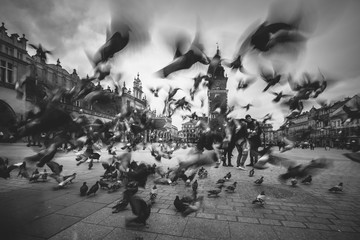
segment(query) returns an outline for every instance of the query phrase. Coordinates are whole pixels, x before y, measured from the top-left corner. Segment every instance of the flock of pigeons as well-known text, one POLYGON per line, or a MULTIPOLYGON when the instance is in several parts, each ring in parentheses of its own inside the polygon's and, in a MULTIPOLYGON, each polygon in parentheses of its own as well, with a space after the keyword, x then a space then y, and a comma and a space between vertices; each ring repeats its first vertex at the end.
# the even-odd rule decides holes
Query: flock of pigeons
MULTIPOLYGON (((114 102, 115 97, 120 97, 119 93, 106 91, 93 84, 94 81, 100 82, 111 74, 111 59, 131 44, 131 29, 123 24, 121 29, 108 38, 105 44, 89 59, 94 67, 94 76, 82 79, 70 90, 53 85, 46 79, 41 80, 31 65, 27 74, 16 83, 16 90, 20 98, 24 92, 25 87, 35 86, 36 94, 40 100, 26 121, 16 124, 14 136, 18 138, 39 134, 44 132, 53 134, 53 138, 46 144, 46 148, 32 156, 26 157, 23 162, 9 165, 6 158, 0 157, 0 176, 7 179, 15 168, 19 170, 18 176, 27 178, 31 182, 46 181, 49 175, 58 182, 56 189, 65 188, 75 180, 76 173, 66 176, 62 175, 63 166, 53 161, 60 146, 68 144, 70 150, 87 146, 86 150, 76 160, 78 166, 88 161, 90 170, 93 166, 93 161, 101 157, 90 149, 101 149, 103 144, 107 145, 110 153, 113 146, 126 134, 128 142, 123 149, 128 152, 111 157, 111 163, 102 163, 105 171, 100 180, 90 187, 84 182, 80 189, 80 196, 92 196, 101 188, 114 192, 124 187, 123 196, 114 207, 114 213, 125 210, 129 203, 136 218, 129 220, 127 224, 145 224, 150 215, 152 204, 156 204, 157 184, 151 190, 148 202, 136 195, 139 187, 144 188, 149 175, 158 174, 162 177, 157 182, 161 184, 176 184, 178 178, 184 180, 185 184, 192 187, 192 195, 181 198, 178 195, 174 201, 175 208, 185 216, 201 208, 204 197, 197 194, 198 183, 195 179, 197 172, 199 180, 209 175, 204 167, 214 164, 217 159, 216 153, 195 151, 189 155, 189 163, 182 162, 176 168, 165 171, 158 166, 133 162, 130 155, 144 140, 142 134, 145 130, 155 130, 156 126, 148 109, 136 109, 130 106, 124 111, 116 109, 119 113, 114 120, 106 123, 99 121, 91 123, 85 115, 67 112, 60 106, 61 99, 65 98, 71 101, 80 100, 100 109, 114 102), (48 167, 52 172, 35 170, 30 176, 28 172, 27 162, 35 163, 38 168, 48 167), (71 135, 77 135, 78 139, 73 139, 71 135)), ((198 31, 190 47, 186 50, 183 38, 175 39, 175 55, 171 62, 156 73, 159 78, 170 78, 173 73, 191 68, 196 63, 208 65, 207 74, 200 73, 193 79, 194 83, 189 92, 190 99, 194 100, 201 87, 212 89, 215 74, 223 64, 232 70, 248 75, 242 63, 243 58, 249 53, 270 54, 281 49, 290 52, 297 46, 303 46, 307 40, 307 30, 302 27, 303 14, 299 12, 286 21, 278 22, 265 21, 250 31, 231 61, 222 59, 218 53, 211 59, 205 54, 205 50, 200 40, 200 35, 198 31)), ((286 78, 295 96, 276 92, 274 102, 286 107, 290 112, 285 118, 284 126, 291 124, 291 120, 302 113, 304 101, 317 98, 334 80, 326 77, 319 70, 320 76, 315 77, 305 72, 300 80, 294 81, 292 75, 279 72, 279 68, 268 72, 263 68, 259 74, 266 84, 263 92, 279 84, 286 78), (284 98, 289 98, 285 101, 279 102, 284 98)), ((324 159, 316 159, 305 165, 299 165, 275 154, 269 149, 253 167, 264 170, 268 164, 288 166, 287 172, 279 176, 279 180, 283 182, 291 178, 291 184, 295 186, 299 178, 304 183, 310 183, 312 175, 331 165, 331 161, 324 159)), ((164 102, 163 114, 171 117, 176 111, 190 111, 184 118, 200 119, 195 112, 191 113, 191 103, 186 97, 174 99, 180 88, 170 88, 164 102)), ((224 186, 231 178, 231 172, 217 182, 218 187, 208 191, 208 197, 218 197, 224 187, 226 192, 232 193, 236 190, 237 182, 224 186)), ((228 119, 229 113, 235 110, 236 106, 227 106, 226 101, 213 102, 217 107, 214 112, 218 114, 218 119, 228 119)), ((182 146, 178 144, 167 151, 151 148, 151 156, 160 163, 162 158, 171 158, 171 154, 182 146)), ((348 118, 343 120, 349 122, 360 117, 359 106, 343 106, 348 118)), ((241 80, 238 85, 237 90, 248 88, 256 79, 251 77, 241 80)), ((252 203, 265 204, 265 192, 261 192, 252 203)), ((43 49, 40 44, 37 48, 37 55, 46 60, 46 56, 49 52, 43 49)), ((212 128, 199 120, 199 128, 206 131, 212 128)), ((342 183, 328 190, 334 192, 342 192, 342 183)), ((288 142, 285 149, 290 150, 294 145, 292 141, 284 138, 288 142)), ((150 88, 155 97, 159 97, 159 88, 150 88)), ((271 119, 271 114, 266 114, 263 123, 271 119)), ((255 180, 255 184, 261 184, 265 178, 255 180)), ((249 111, 251 103, 241 107, 249 111)), ((119 87, 120 74, 114 84, 119 87)), ((248 175, 254 176, 254 168, 248 175)))

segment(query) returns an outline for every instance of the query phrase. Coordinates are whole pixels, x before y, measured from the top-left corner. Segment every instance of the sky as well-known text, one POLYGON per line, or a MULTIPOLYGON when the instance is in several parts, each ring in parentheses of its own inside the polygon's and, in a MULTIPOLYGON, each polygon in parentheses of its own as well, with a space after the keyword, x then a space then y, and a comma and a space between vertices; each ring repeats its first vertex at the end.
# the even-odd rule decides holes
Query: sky
MULTIPOLYGON (((205 52, 209 57, 213 57, 218 45, 223 59, 231 60, 235 55, 246 34, 256 25, 266 20, 271 21, 282 20, 293 16, 297 10, 303 12, 301 26, 308 39, 305 44, 295 50, 296 54, 247 54, 244 59, 244 67, 252 76, 259 76, 259 68, 271 69, 275 67, 285 74, 292 73, 297 80, 305 71, 317 77, 320 69, 325 76, 336 80, 336 84, 331 84, 318 98, 328 100, 338 100, 360 93, 360 46, 359 41, 360 1, 354 0, 339 1, 325 0, 304 1, 300 0, 279 1, 261 0, 227 0, 223 1, 205 0, 184 0, 180 1, 168 0, 109 0, 105 1, 85 0, 72 1, 68 0, 1 0, 0 21, 4 22, 9 34, 15 33, 24 34, 31 44, 40 44, 53 53, 47 62, 54 63, 59 58, 63 67, 71 73, 74 68, 82 78, 95 72, 86 54, 92 55, 105 43, 107 29, 114 33, 119 24, 126 23, 131 28, 129 45, 110 60, 112 68, 110 77, 103 81, 101 85, 114 87, 114 82, 122 86, 124 81, 129 88, 138 73, 143 84, 143 89, 152 109, 156 109, 158 113, 162 112, 163 101, 170 86, 184 89, 175 95, 177 99, 185 96, 190 100, 188 92, 193 83, 192 78, 199 73, 206 73, 207 65, 195 64, 191 69, 174 73, 167 79, 160 79, 155 73, 172 61, 174 54, 171 42, 180 34, 191 43, 197 31, 204 46, 205 52), (155 98, 149 91, 149 87, 161 87, 159 98, 155 98)), ((292 93, 284 78, 281 85, 271 88, 269 92, 261 93, 266 84, 260 78, 246 90, 235 91, 239 79, 250 77, 239 72, 233 72, 225 67, 228 80, 228 104, 236 106, 232 117, 243 117, 248 113, 258 120, 268 113, 273 113, 273 125, 275 129, 281 125, 287 112, 278 105, 271 101, 274 97, 271 91, 292 93), (255 105, 247 112, 240 107, 249 103, 255 105)), ((204 87, 196 97, 192 109, 198 113, 207 113, 207 106, 200 108, 200 99, 206 98, 207 93, 204 87)), ((186 113, 180 112, 173 117, 173 124, 180 129, 183 121, 180 115, 186 113)), ((315 101, 310 101, 305 105, 308 110, 311 106, 320 107, 315 101)), ((28 48, 29 55, 35 54, 32 49, 28 48)))

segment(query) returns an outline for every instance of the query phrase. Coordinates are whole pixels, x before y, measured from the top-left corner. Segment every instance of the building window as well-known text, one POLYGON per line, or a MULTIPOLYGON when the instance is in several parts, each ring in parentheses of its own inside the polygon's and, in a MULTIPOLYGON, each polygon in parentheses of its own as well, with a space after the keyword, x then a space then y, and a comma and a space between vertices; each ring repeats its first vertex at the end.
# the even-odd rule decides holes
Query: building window
POLYGON ((20 52, 17 53, 18 56, 17 57, 22 60, 23 58, 23 54, 20 52))
POLYGON ((75 105, 76 107, 80 107, 80 101, 75 101, 75 105))
POLYGON ((0 72, 0 80, 4 82, 6 81, 6 62, 2 60, 1 59, 0 72))
POLYGON ((13 66, 14 65, 10 63, 5 61, 1 60, 0 67, 0 81, 11 83, 13 83, 14 75, 13 66))
POLYGON ((7 69, 7 82, 12 83, 13 81, 13 64, 9 63, 7 63, 8 68, 7 69))

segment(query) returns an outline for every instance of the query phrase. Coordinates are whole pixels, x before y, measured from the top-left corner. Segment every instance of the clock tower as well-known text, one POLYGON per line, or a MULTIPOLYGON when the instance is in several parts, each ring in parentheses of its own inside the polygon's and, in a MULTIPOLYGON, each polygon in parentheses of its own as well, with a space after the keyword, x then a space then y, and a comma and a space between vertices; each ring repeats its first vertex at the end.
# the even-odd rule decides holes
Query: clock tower
POLYGON ((228 91, 226 88, 228 78, 224 73, 224 69, 221 65, 220 59, 221 59, 219 48, 218 46, 217 49, 216 53, 211 61, 211 67, 209 67, 208 72, 207 74, 210 79, 208 81, 212 83, 208 91, 209 111, 208 115, 210 120, 214 118, 215 118, 214 110, 216 110, 216 108, 220 107, 219 104, 222 106, 226 106, 227 108, 227 97, 228 91), (212 64, 212 63, 216 63, 217 64, 212 64))

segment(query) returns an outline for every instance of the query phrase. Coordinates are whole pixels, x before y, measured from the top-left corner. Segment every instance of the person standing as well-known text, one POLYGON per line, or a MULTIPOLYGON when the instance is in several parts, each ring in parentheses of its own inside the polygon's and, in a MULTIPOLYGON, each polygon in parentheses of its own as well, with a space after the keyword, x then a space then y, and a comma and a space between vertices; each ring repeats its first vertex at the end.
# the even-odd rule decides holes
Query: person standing
POLYGON ((261 145, 261 138, 260 138, 262 131, 259 123, 248 114, 249 115, 246 115, 245 119, 247 123, 248 139, 250 146, 250 164, 246 165, 248 166, 253 166, 257 163, 258 157, 258 149, 261 145))

